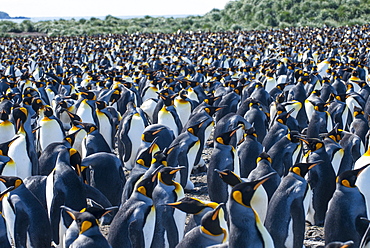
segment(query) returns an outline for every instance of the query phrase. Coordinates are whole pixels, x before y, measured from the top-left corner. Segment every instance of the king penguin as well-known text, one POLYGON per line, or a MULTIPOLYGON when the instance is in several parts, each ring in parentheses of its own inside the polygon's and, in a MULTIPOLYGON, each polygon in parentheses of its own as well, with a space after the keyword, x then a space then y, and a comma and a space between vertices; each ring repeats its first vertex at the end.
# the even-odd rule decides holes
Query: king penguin
POLYGON ((8 189, 11 188, 11 191, 5 195, 2 201, 2 210, 6 223, 9 236, 16 247, 31 247, 50 248, 51 240, 51 233, 49 220, 45 209, 38 200, 25 186, 19 177, 0 176, 0 180, 8 189))
POLYGON ((282 178, 281 183, 273 195, 269 203, 269 206, 264 224, 274 240, 275 247, 282 247, 301 248, 303 244, 305 232, 305 217, 307 210, 304 205, 304 200, 309 189, 307 182, 304 177, 309 170, 314 167, 318 163, 299 163, 292 166, 286 176, 282 178))
POLYGON ((350 240, 354 241, 354 247, 360 247, 360 242, 369 224, 360 220, 363 217, 367 218, 366 205, 364 197, 356 186, 356 180, 361 172, 365 170, 370 165, 368 164, 360 168, 343 172, 337 177, 336 188, 332 198, 329 203, 328 210, 326 215, 324 227, 325 239, 325 243, 328 244, 334 241, 340 241, 344 242, 350 240))
POLYGON ((15 127, 9 120, 9 114, 4 110, 3 109, 0 113, 0 143, 2 143, 11 140, 15 135, 15 127))
POLYGON ((226 202, 228 198, 228 192, 227 185, 225 185, 215 171, 215 169, 222 171, 226 169, 233 171, 238 175, 240 175, 239 163, 239 159, 236 151, 234 147, 229 144, 231 138, 241 126, 239 126, 230 131, 226 132, 215 138, 215 145, 211 155, 210 161, 208 167, 207 175, 208 191, 211 201, 218 202, 216 203, 226 202))
POLYGON ((153 202, 156 209, 156 223, 151 248, 174 247, 183 239, 184 232, 186 213, 166 205, 166 204, 175 202, 184 197, 184 191, 181 185, 173 180, 175 173, 186 167, 162 167, 159 171, 157 177, 157 184, 153 191, 153 202))
POLYGON ((271 248, 275 246, 270 235, 264 226, 255 210, 251 207, 251 203, 254 194, 257 188, 268 179, 268 176, 255 181, 240 183, 233 187, 227 204, 227 208, 229 216, 229 230, 230 234, 229 241, 229 247, 240 247, 271 248))
MULTIPOLYGON (((189 218, 188 223, 186 224, 184 233, 187 233, 194 228, 201 225, 201 220, 206 213, 214 210, 220 205, 216 203, 208 201, 204 201, 197 198, 191 197, 184 197, 176 202, 166 204, 169 206, 171 206, 191 215, 189 218)), ((228 227, 225 218, 225 213, 222 207, 220 210, 220 226, 228 232, 228 227)))
POLYGON ((132 195, 125 203, 121 205, 110 226, 110 230, 108 236, 108 241, 112 248, 118 248, 126 246, 134 248, 148 248, 151 246, 154 232, 156 217, 155 209, 152 198, 152 195, 156 182, 158 170, 162 167, 159 168, 136 184, 135 189, 132 195))
POLYGON ((196 248, 207 247, 224 243, 227 239, 227 230, 221 227, 220 223, 222 218, 221 209, 224 204, 220 204, 213 210, 208 212, 203 216, 201 221, 201 225, 196 227, 189 231, 182 241, 178 244, 177 248, 183 248, 192 247, 196 248))
POLYGON ((66 209, 66 211, 77 224, 78 228, 80 232, 76 240, 67 247, 72 248, 111 248, 111 247, 100 231, 97 219, 94 215, 86 211, 78 212, 80 211, 75 211, 71 209, 66 209))
POLYGON ((65 134, 62 122, 54 116, 52 108, 49 106, 45 106, 43 112, 44 110, 44 116, 40 121, 39 123, 40 127, 37 131, 36 139, 38 144, 38 149, 37 149, 40 153, 50 144, 54 142, 61 142, 65 136, 65 134))

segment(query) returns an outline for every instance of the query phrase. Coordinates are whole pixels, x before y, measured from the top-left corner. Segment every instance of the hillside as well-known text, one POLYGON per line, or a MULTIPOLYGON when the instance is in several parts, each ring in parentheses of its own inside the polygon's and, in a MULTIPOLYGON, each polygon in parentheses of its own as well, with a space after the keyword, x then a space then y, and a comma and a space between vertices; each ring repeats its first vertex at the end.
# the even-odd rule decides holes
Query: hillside
POLYGON ((256 30, 275 28, 282 28, 294 26, 312 26, 321 27, 324 25, 337 27, 347 25, 362 25, 368 23, 370 19, 370 0, 338 0, 330 1, 308 0, 289 0, 277 1, 263 0, 259 1, 255 0, 240 0, 238 1, 230 1, 222 10, 214 9, 203 16, 191 16, 183 18, 172 18, 146 16, 142 18, 124 19, 108 16, 103 20, 96 18, 76 20, 70 20, 42 21, 35 23, 28 20, 19 24, 6 21, 0 22, 0 35, 4 36, 10 33, 35 32, 40 32, 45 33, 51 36, 68 35, 90 35, 114 33, 127 33, 142 32, 155 33, 159 32, 164 33, 173 33, 179 30, 184 31, 225 31, 248 30, 256 30))

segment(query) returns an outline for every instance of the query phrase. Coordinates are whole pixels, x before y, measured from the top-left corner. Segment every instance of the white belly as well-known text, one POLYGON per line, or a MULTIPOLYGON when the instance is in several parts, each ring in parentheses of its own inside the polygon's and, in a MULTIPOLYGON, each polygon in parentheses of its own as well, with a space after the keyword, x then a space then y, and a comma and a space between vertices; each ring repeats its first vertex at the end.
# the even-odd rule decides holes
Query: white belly
POLYGON ((158 124, 166 125, 168 127, 173 131, 175 137, 177 137, 179 131, 177 126, 172 115, 169 112, 165 111, 159 111, 158 116, 158 124))
POLYGON ((128 161, 126 162, 125 163, 125 167, 129 169, 132 169, 134 165, 135 165, 137 152, 139 147, 141 143, 141 135, 142 135, 145 128, 145 126, 142 119, 140 115, 134 115, 132 118, 129 133, 128 131, 128 136, 131 141, 132 146, 131 155, 128 161))
POLYGON ((78 108, 76 113, 82 120, 82 122, 87 123, 91 123, 96 124, 93 118, 92 114, 92 110, 90 106, 86 103, 82 102, 78 108))
POLYGON ((6 122, 1 122, 0 125, 0 143, 3 143, 11 140, 15 135, 15 130, 13 125, 6 122))
POLYGON ((145 226, 144 224, 143 230, 144 238, 145 248, 150 248, 152 241, 152 240, 154 233, 156 216, 155 215, 155 208, 156 207, 152 206, 151 210, 146 219, 145 226))
POLYGON ((190 103, 186 104, 182 104, 175 101, 174 104, 175 107, 180 119, 183 126, 186 124, 190 116, 191 112, 191 108, 190 103))
POLYGON ((41 128, 38 130, 39 134, 39 141, 41 149, 42 150, 43 150, 50 144, 54 142, 60 142, 63 140, 64 136, 62 131, 58 122, 53 120, 49 120, 51 121, 41 121, 40 124, 41 128))
POLYGON ((9 148, 8 155, 14 162, 16 166, 16 176, 20 177, 22 179, 32 175, 32 164, 28 155, 27 150, 27 145, 26 138, 25 136, 21 134, 19 138, 14 141, 10 146, 9 148))
POLYGON ((99 124, 99 131, 102 135, 109 146, 112 150, 112 127, 110 122, 106 115, 102 114, 98 114, 99 124))

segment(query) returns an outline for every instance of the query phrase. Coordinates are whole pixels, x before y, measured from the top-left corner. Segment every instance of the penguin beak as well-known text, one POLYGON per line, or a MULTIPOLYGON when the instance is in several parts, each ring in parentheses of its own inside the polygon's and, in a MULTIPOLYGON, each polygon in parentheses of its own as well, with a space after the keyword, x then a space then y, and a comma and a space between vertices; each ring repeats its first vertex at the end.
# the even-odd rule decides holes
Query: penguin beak
POLYGON ((226 172, 218 170, 218 169, 213 170, 221 175, 220 176, 222 175, 227 176, 228 174, 226 172))
POLYGON ((212 219, 213 221, 216 220, 221 209, 224 204, 225 203, 220 203, 216 208, 214 211, 213 216, 212 214, 212 219))
POLYGON ((256 185, 252 188, 255 190, 262 184, 268 180, 269 178, 270 180, 270 177, 278 173, 275 172, 272 172, 262 177, 258 180, 257 181, 256 185))
POLYGON ((0 194, 0 202, 1 202, 4 196, 15 188, 14 186, 11 186, 9 187, 2 192, 0 194))
POLYGON ((323 161, 321 160, 313 164, 308 167, 308 170, 312 169, 312 168, 321 163, 325 161, 323 161))
POLYGON ((174 168, 170 173, 171 175, 176 173, 177 172, 182 169, 185 169, 187 167, 183 166, 179 166, 181 167, 174 168))
POLYGON ((358 177, 360 173, 364 171, 370 164, 370 163, 366 165, 365 165, 362 167, 358 169, 358 172, 356 176, 358 177))
POLYGON ((235 128, 234 129, 230 134, 229 136, 232 137, 236 132, 236 131, 242 127, 243 126, 239 125, 235 128))

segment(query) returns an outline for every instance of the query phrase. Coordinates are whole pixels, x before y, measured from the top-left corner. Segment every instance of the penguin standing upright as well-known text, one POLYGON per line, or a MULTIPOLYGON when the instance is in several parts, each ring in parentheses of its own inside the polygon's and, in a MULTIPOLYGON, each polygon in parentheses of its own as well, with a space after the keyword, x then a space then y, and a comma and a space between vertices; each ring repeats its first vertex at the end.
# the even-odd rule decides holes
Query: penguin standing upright
POLYGON ((220 225, 220 223, 223 217, 221 213, 222 213, 221 209, 224 204, 220 204, 213 210, 208 212, 202 217, 201 221, 201 225, 196 227, 189 231, 182 241, 175 247, 179 248, 183 248, 192 247, 196 248, 207 247, 224 243, 227 239, 227 230, 220 225))
POLYGON ((109 146, 112 150, 114 147, 114 138, 116 130, 115 126, 114 125, 112 117, 110 112, 107 111, 106 107, 106 103, 103 101, 96 101, 96 113, 98 124, 99 131, 102 135, 109 146))
POLYGON ((367 218, 366 203, 364 197, 356 186, 356 180, 360 173, 366 169, 369 165, 368 163, 367 165, 355 170, 346 171, 340 174, 337 178, 336 189, 331 200, 330 200, 324 226, 325 240, 325 244, 335 241, 340 241, 344 242, 350 240, 354 241, 354 247, 360 247, 361 238, 363 237, 368 226, 368 223, 364 222, 361 217, 367 218))
MULTIPOLYGON (((3 215, 0 215, 0 242, 4 248, 10 248, 12 247, 9 240, 8 235, 6 224, 3 215)), ((0 193, 0 203, 2 206, 2 200, 5 195, 9 193, 8 192, 12 190, 12 187, 6 189, 0 193)))
POLYGON ((240 177, 245 178, 247 178, 250 172, 257 166, 257 162, 256 161, 259 155, 263 151, 263 147, 261 143, 257 140, 257 135, 253 126, 252 128, 247 129, 244 135, 244 139, 242 143, 237 147, 238 155, 238 156, 240 160, 240 177))
POLYGON ((300 162, 300 158, 302 146, 298 137, 299 133, 295 131, 290 131, 287 135, 282 138, 271 147, 268 153, 272 160, 271 166, 281 177, 286 175, 288 172, 290 167, 294 164, 299 160, 300 162))
POLYGON ((270 235, 264 226, 255 210, 251 206, 251 201, 253 201, 253 196, 257 188, 269 178, 267 176, 256 181, 240 183, 233 187, 227 205, 230 227, 229 247, 266 247, 274 247, 273 241, 270 235))
POLYGON ((199 131, 204 123, 209 118, 205 117, 203 119, 199 120, 192 126, 187 128, 187 130, 183 132, 178 136, 175 139, 171 144, 170 147, 173 147, 167 158, 167 162, 172 166, 184 166, 186 169, 182 170, 177 178, 179 178, 178 182, 186 189, 193 189, 194 187, 193 183, 190 180, 190 175, 194 166, 196 165, 195 162, 199 160, 200 152, 199 154, 200 144, 200 140, 197 136, 199 131))
POLYGON ((266 152, 268 152, 271 147, 283 137, 288 133, 287 121, 290 115, 294 110, 293 108, 290 112, 280 113, 282 114, 278 115, 273 124, 264 138, 262 142, 262 144, 264 147, 266 152))
POLYGON ((82 158, 84 158, 92 154, 99 152, 103 152, 112 153, 112 151, 102 135, 100 133, 96 125, 95 125, 91 123, 84 123, 82 124, 87 134, 83 140, 82 145, 82 155, 81 153, 82 158))
POLYGON ((164 167, 159 170, 157 177, 158 182, 153 191, 153 202, 156 209, 156 221, 153 239, 151 247, 153 248, 157 247, 160 248, 168 246, 169 247, 174 247, 183 239, 185 225, 186 213, 167 205, 165 204, 176 202, 184 197, 184 191, 181 185, 173 180, 175 173, 184 168, 185 167, 164 167))
POLYGON ((110 203, 114 206, 120 206, 123 189, 126 182, 126 179, 124 174, 122 162, 114 154, 103 152, 98 152, 85 157, 81 162, 81 173, 83 176, 86 183, 91 186, 97 189, 106 196, 110 203))
POLYGON ((29 114, 26 108, 21 107, 13 109, 12 114, 16 124, 17 135, 20 137, 14 142, 13 142, 9 148, 9 157, 11 157, 16 164, 21 165, 16 169, 20 172, 17 175, 23 179, 25 177, 38 174, 38 160, 35 147, 34 135, 33 135, 30 122, 31 122, 29 114))
POLYGON ((164 104, 162 108, 158 111, 157 116, 157 123, 160 124, 166 125, 172 130, 173 130, 175 136, 177 136, 180 134, 183 127, 181 121, 181 120, 177 111, 173 104, 174 104, 173 96, 166 96, 160 95, 161 98, 164 98, 164 104))
POLYGON ((279 186, 270 200, 265 222, 264 224, 274 240, 275 247, 284 247, 301 248, 303 245, 305 229, 305 217, 307 210, 304 205, 304 201, 309 187, 306 180, 304 178, 309 169, 313 168, 318 163, 299 163, 292 166, 286 176, 282 180, 279 186))
POLYGON ((0 181, 11 191, 2 199, 2 212, 6 222, 8 232, 12 240, 16 247, 32 247, 49 248, 51 243, 51 233, 49 220, 45 209, 38 200, 25 186, 19 177, 0 176, 0 181))
POLYGON ((63 243, 63 236, 66 229, 72 222, 72 218, 66 213, 62 213, 60 207, 63 205, 68 206, 74 209, 82 209, 86 207, 86 192, 85 187, 79 174, 80 172, 80 157, 76 150, 71 147, 60 152, 58 156, 55 168, 47 177, 46 182, 46 200, 47 210, 50 221, 52 233, 52 239, 55 244, 58 245, 63 243))
POLYGON ((174 106, 182 124, 183 127, 186 123, 188 121, 193 109, 194 109, 194 102, 187 97, 186 92, 187 91, 184 90, 180 91, 178 96, 174 99, 174 106))
POLYGON ((155 223, 156 219, 155 208, 153 204, 152 195, 155 186, 158 169, 156 171, 136 184, 134 192, 128 200, 122 205, 121 205, 110 226, 110 230, 108 236, 108 241, 112 248, 119 248, 125 246, 136 248, 141 248, 143 247, 148 248, 151 246, 154 233, 155 223))
POLYGON ((216 203, 226 202, 228 198, 228 192, 227 185, 223 183, 219 176, 215 173, 215 169, 221 170, 228 169, 235 172, 238 176, 240 174, 239 163, 239 159, 236 151, 234 147, 229 144, 232 137, 240 127, 239 126, 230 131, 226 132, 215 138, 215 142, 214 149, 212 152, 210 160, 208 167, 207 175, 208 191, 211 201, 218 202, 216 203))
POLYGON ((306 217, 307 221, 314 225, 323 225, 324 223, 326 211, 327 211, 328 203, 332 196, 335 190, 335 172, 333 168, 329 157, 325 149, 324 143, 320 139, 312 138, 303 139, 299 138, 306 143, 308 147, 308 151, 303 158, 303 162, 312 163, 316 163, 321 160, 323 161, 318 165, 309 170, 307 180, 312 190, 312 199, 310 203, 310 207, 306 217))
POLYGON ((91 123, 97 125, 97 119, 95 111, 95 100, 96 98, 93 92, 81 92, 80 94, 85 96, 87 98, 81 100, 77 103, 76 108, 77 108, 76 113, 82 120, 82 122, 89 123, 91 123))
POLYGON ((257 139, 261 144, 267 133, 268 123, 268 122, 266 114, 260 109, 260 105, 258 101, 254 100, 252 100, 249 106, 251 108, 245 113, 244 117, 255 129, 255 131, 257 135, 257 139))
POLYGON ((12 139, 15 135, 15 128, 13 124, 9 121, 9 114, 4 110, 3 109, 0 113, 0 143, 3 143, 12 139))
POLYGON ((97 219, 94 215, 86 211, 81 212, 77 211, 67 208, 66 211, 77 224, 80 233, 76 240, 75 240, 67 247, 72 248, 111 248, 111 247, 100 231, 97 219))
POLYGON ((130 170, 132 169, 136 161, 136 157, 138 149, 141 143, 141 136, 145 128, 145 121, 136 109, 133 104, 129 104, 126 111, 121 120, 119 126, 117 133, 117 145, 119 157, 124 164, 125 167, 130 170))
POLYGON ((65 136, 63 125, 59 119, 58 119, 54 116, 52 108, 49 106, 45 106, 43 112, 44 110, 44 117, 40 120, 39 124, 41 128, 37 130, 37 134, 36 137, 38 145, 38 150, 40 153, 50 144, 54 142, 61 142, 65 136))
POLYGON ((273 173, 276 175, 272 175, 268 178, 270 179, 262 185, 266 192, 268 197, 268 201, 269 201, 277 188, 279 186, 281 179, 279 175, 276 172, 271 166, 272 160, 270 156, 267 153, 263 152, 258 156, 257 160, 257 165, 255 169, 252 170, 248 176, 248 180, 252 181, 256 180, 262 177, 271 173, 273 173))

